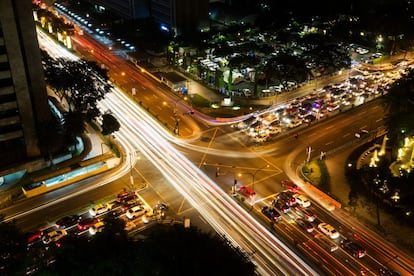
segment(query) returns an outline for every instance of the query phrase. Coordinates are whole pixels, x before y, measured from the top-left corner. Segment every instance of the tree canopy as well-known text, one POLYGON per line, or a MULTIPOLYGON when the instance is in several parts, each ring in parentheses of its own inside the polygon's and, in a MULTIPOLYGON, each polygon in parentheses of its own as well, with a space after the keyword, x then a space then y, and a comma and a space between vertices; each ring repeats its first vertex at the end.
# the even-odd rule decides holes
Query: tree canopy
POLYGON ((414 69, 411 69, 393 84, 385 98, 384 104, 387 111, 387 115, 385 120, 388 131, 388 137, 394 141, 400 137, 400 134, 407 134, 412 135, 414 131, 414 69))

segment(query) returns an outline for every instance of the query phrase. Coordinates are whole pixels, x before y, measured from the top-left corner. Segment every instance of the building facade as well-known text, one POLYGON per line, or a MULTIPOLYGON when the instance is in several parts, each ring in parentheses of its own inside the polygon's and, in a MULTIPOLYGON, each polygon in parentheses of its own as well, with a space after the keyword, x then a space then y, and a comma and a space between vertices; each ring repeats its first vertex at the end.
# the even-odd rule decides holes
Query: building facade
POLYGON ((196 32, 208 28, 209 24, 209 0, 200 0, 196 1, 192 0, 151 0, 150 12, 153 19, 170 31, 178 35, 186 33, 196 32))
POLYGON ((200 31, 202 29, 206 29, 209 25, 208 16, 209 0, 86 0, 90 3, 96 6, 96 8, 103 7, 105 10, 109 10, 118 16, 126 19, 145 18, 149 17, 159 24, 162 29, 178 34, 196 31, 200 31))
POLYGON ((50 121, 51 115, 47 99, 47 95, 40 53, 32 11, 31 0, 16 1, 12 0, 0 0, 0 7, 0 166, 8 165, 17 162, 21 162, 28 158, 40 157, 40 150, 38 144, 38 131, 42 125, 50 121))

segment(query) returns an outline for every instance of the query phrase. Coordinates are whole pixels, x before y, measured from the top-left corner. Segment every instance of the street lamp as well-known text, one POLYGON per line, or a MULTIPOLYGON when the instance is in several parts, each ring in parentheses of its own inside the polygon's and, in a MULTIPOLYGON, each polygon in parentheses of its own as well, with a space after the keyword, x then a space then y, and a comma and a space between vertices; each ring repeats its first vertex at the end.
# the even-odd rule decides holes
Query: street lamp
POLYGON ((255 190, 254 187, 255 181, 255 177, 257 173, 264 169, 269 167, 269 166, 267 163, 266 165, 258 169, 253 173, 249 172, 239 173, 239 177, 240 176, 244 174, 250 174, 252 177, 252 187, 253 191, 255 190))
MULTIPOLYGON (((130 159, 129 157, 130 167, 130 183, 133 190, 134 188, 134 180, 132 172, 133 166, 132 162, 133 154, 133 153, 136 154, 136 151, 132 152, 129 152, 129 155, 130 159)), ((138 155, 136 159, 139 160, 140 158, 138 155)))
POLYGON ((254 188, 255 178, 255 177, 257 173, 265 168, 268 168, 269 166, 267 163, 266 165, 258 169, 253 173, 252 178, 252 189, 255 190, 254 188))

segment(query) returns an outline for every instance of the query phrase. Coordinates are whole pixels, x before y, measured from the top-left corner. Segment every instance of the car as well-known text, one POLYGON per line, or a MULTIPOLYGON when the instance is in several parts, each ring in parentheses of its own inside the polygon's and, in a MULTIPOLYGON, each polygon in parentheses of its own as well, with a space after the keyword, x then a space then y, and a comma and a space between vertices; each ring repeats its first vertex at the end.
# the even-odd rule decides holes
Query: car
POLYGON ((261 132, 253 138, 255 139, 254 140, 259 143, 264 142, 266 142, 268 140, 269 136, 266 132, 261 132))
POLYGON ((135 198, 139 198, 138 197, 136 193, 137 192, 131 191, 123 191, 117 195, 117 197, 116 201, 119 203, 123 203, 135 198))
POLYGON ((28 244, 30 244, 42 238, 43 234, 43 230, 39 230, 41 229, 37 230, 26 233, 26 240, 28 244))
POLYGON ((296 206, 295 209, 296 213, 300 215, 301 217, 310 222, 313 222, 317 217, 318 216, 309 209, 299 207, 301 206, 296 206))
POLYGON ((338 245, 336 243, 329 239, 324 236, 320 235, 316 235, 317 240, 316 238, 318 244, 322 247, 331 252, 333 252, 339 249, 338 245))
POLYGON ((294 193, 295 193, 299 192, 299 188, 298 187, 293 181, 287 180, 282 180, 281 182, 281 186, 286 189, 294 193))
POLYGON ((43 236, 42 240, 44 244, 49 244, 49 243, 58 241, 58 240, 67 235, 67 234, 66 230, 55 230, 48 233, 44 236, 43 236))
POLYGON ((109 203, 105 203, 107 204, 98 204, 94 206, 94 207, 89 210, 90 215, 93 216, 99 215, 107 212, 111 210, 113 206, 113 204, 109 203))
POLYGON ((354 257, 362 258, 363 257, 366 255, 366 250, 360 245, 355 242, 348 240, 342 240, 340 244, 342 248, 343 248, 354 257))
POLYGON ((281 131, 282 131, 280 127, 276 126, 270 126, 268 127, 269 133, 270 134, 275 135, 281 133, 281 131))
POLYGON ((318 225, 318 229, 323 233, 332 239, 336 239, 340 237, 339 233, 334 227, 327 223, 323 222, 318 225))
POLYGON ((246 197, 250 199, 254 198, 256 194, 251 188, 246 186, 242 186, 241 188, 240 186, 239 192, 241 195, 246 197))
POLYGON ((298 225, 309 233, 313 232, 314 228, 312 224, 308 221, 301 218, 296 218, 295 221, 298 225))
POLYGON ((126 212, 129 209, 135 206, 142 205, 142 202, 138 199, 134 200, 132 200, 122 204, 121 206, 121 210, 122 212, 126 212))
POLYGON ((143 205, 139 205, 131 208, 126 211, 126 217, 129 219, 135 219, 135 218, 144 214, 145 214, 146 210, 143 205))
POLYGON ((59 229, 65 229, 73 226, 78 223, 81 218, 80 216, 76 215, 69 215, 71 216, 67 216, 60 218, 62 219, 57 220, 55 226, 59 229))
POLYGON ((355 133, 355 137, 359 139, 365 138, 365 137, 369 136, 369 131, 364 129, 361 130, 355 133))
POLYGON ((281 193, 277 193, 276 196, 277 199, 282 201, 286 203, 289 207, 296 205, 296 201, 295 197, 291 196, 288 192, 279 192, 281 193))
POLYGON ((264 206, 261 211, 262 211, 263 214, 272 221, 275 222, 279 221, 281 219, 281 215, 279 213, 275 208, 268 206, 264 206))
POLYGON ((304 122, 306 123, 310 123, 316 120, 317 118, 315 115, 311 114, 307 114, 303 119, 304 122))
POLYGON ((295 194, 294 193, 293 198, 295 198, 295 202, 302 207, 306 208, 310 206, 311 204, 311 202, 305 195, 301 194, 295 194))
POLYGON ((98 222, 89 228, 89 232, 91 235, 95 235, 98 232, 102 232, 103 229, 105 224, 103 221, 100 221, 98 222))
POLYGON ((302 124, 302 120, 298 119, 295 119, 291 121, 288 126, 290 128, 295 128, 301 125, 302 124))
POLYGON ((155 206, 154 210, 155 209, 161 211, 167 211, 168 209, 168 205, 164 203, 160 202, 158 202, 155 206))
POLYGON ((101 220, 97 219, 99 218, 91 217, 87 217, 89 218, 85 218, 79 221, 77 226, 78 230, 82 231, 85 230, 90 229, 88 228, 92 226, 101 220))
POLYGON ((272 202, 272 206, 286 214, 286 213, 290 212, 290 209, 288 205, 284 202, 280 200, 273 200, 272 202))

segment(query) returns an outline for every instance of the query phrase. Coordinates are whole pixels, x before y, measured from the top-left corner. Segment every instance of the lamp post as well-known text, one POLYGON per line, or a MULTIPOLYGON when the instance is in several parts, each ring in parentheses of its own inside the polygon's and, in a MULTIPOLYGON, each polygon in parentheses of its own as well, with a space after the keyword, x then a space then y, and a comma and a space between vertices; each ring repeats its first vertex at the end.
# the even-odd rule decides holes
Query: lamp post
MULTIPOLYGON (((133 190, 134 188, 134 178, 132 173, 133 165, 132 163, 133 153, 136 153, 136 151, 132 152, 129 152, 129 155, 130 159, 129 157, 130 167, 130 183, 133 190)), ((140 159, 138 155, 137 159, 140 159)))
POLYGON ((266 165, 258 169, 254 172, 253 173, 249 172, 239 173, 239 177, 240 176, 244 174, 250 174, 252 177, 252 187, 253 191, 255 190, 254 186, 255 182, 255 177, 257 173, 264 169, 269 167, 269 166, 267 163, 266 165))
POLYGON ((255 181, 255 177, 257 173, 265 168, 268 168, 269 166, 267 163, 266 165, 256 170, 252 175, 252 187, 253 191, 255 191, 254 186, 255 181))

